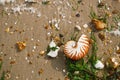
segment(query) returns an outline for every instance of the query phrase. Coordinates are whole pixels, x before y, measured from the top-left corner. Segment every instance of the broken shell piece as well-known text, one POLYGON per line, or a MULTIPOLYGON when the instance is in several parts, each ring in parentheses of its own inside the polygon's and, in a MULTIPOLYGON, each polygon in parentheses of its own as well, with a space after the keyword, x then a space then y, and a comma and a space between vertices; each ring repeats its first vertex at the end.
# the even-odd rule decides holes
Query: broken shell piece
POLYGON ((49 45, 49 47, 55 47, 56 45, 54 41, 52 40, 49 45))
POLYGON ((61 49, 55 44, 56 43, 52 40, 49 45, 50 50, 47 55, 54 58, 55 57, 57 57, 58 53, 58 51, 61 49))
POLYGON ((89 40, 87 36, 83 34, 79 39, 78 42, 73 41, 69 41, 65 44, 64 48, 64 52, 67 57, 73 60, 78 60, 85 56, 88 52, 90 46, 88 45, 90 45, 89 40))
POLYGON ((96 69, 103 69, 104 68, 104 64, 99 60, 97 60, 95 65, 94 65, 96 69))
POLYGON ((55 47, 58 48, 54 51, 51 50, 47 55, 54 58, 55 57, 57 57, 58 53, 58 51, 61 49, 59 47, 55 47))
POLYGON ((75 27, 79 32, 81 29, 82 28, 78 25, 76 25, 75 27))
POLYGON ((94 24, 96 29, 99 30, 103 30, 106 26, 107 25, 103 22, 99 20, 95 19, 93 19, 92 22, 94 24))
POLYGON ((24 42, 18 42, 16 43, 18 47, 18 48, 20 51, 24 49, 25 49, 26 45, 26 43, 24 42))
POLYGON ((119 65, 120 67, 120 59, 117 57, 111 57, 111 59, 110 57, 106 63, 107 66, 111 68, 115 68, 114 69, 118 67, 119 65))

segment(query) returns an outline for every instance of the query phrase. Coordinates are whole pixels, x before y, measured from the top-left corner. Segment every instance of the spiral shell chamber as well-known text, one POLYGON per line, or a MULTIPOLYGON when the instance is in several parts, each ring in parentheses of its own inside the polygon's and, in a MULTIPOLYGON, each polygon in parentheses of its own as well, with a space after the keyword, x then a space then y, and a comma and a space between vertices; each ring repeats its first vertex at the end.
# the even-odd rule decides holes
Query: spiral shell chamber
POLYGON ((88 52, 89 48, 89 40, 87 36, 83 34, 83 36, 82 34, 80 38, 79 38, 78 42, 73 41, 69 41, 65 44, 64 48, 64 52, 67 57, 73 60, 78 60, 85 56, 88 52))

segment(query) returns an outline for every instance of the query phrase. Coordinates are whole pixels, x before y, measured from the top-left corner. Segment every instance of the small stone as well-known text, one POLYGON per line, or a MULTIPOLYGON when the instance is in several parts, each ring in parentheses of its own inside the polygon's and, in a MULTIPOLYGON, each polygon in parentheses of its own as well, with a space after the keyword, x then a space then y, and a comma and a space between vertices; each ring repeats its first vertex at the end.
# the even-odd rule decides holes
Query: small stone
POLYGON ((13 57, 9 57, 10 61, 12 58, 13 57))
POLYGON ((1 44, 1 46, 4 46, 4 44, 1 44))
POLYGON ((32 41, 35 39, 31 38, 31 42, 32 41))
POLYGON ((115 52, 118 54, 120 54, 120 49, 115 52))
POLYGON ((25 60, 28 60, 28 57, 25 57, 25 60))
POLYGON ((16 80, 17 79, 20 77, 16 76, 16 80))
POLYGON ((57 66, 56 69, 57 70, 59 70, 57 66))
POLYGON ((105 39, 105 35, 103 33, 99 33, 98 36, 103 42, 105 39))
POLYGON ((11 64, 15 64, 16 61, 14 60, 9 63, 11 64))
POLYGON ((77 12, 76 17, 80 17, 80 14, 78 13, 77 12))
POLYGON ((10 32, 11 36, 14 32, 10 32))
POLYGON ((41 68, 38 72, 39 75, 43 73, 43 69, 41 68))
POLYGON ((60 42, 60 38, 57 36, 55 36, 54 41, 58 42, 59 40, 60 42))
POLYGON ((47 25, 43 28, 47 29, 51 29, 52 28, 48 25, 47 25))
POLYGON ((101 2, 99 2, 98 7, 102 7, 105 6, 105 3, 101 2))
POLYGON ((63 34, 59 34, 59 37, 62 38, 63 36, 63 34))
POLYGON ((118 22, 118 26, 120 26, 120 22, 118 22))
POLYGON ((32 64, 32 61, 29 61, 29 64, 32 64))
POLYGON ((6 27, 8 24, 9 23, 5 23, 6 27))
POLYGON ((39 55, 40 54, 42 57, 45 53, 45 51, 40 51, 39 55))
POLYGON ((106 65, 107 67, 114 68, 114 69, 119 67, 120 66, 119 62, 120 64, 120 58, 117 56, 113 56, 111 57, 107 60, 106 65))
POLYGON ((66 76, 64 80, 71 80, 67 77, 66 76))
POLYGON ((119 11, 117 10, 113 10, 112 13, 115 14, 119 13, 119 11))
POLYGON ((0 56, 0 62, 3 60, 0 56))
POLYGON ((34 73, 34 71, 31 72, 34 73))
POLYGON ((10 30, 9 26, 8 28, 5 29, 5 32, 9 32, 10 30))
POLYGON ((25 50, 26 44, 24 41, 21 41, 16 43, 19 50, 22 51, 24 48, 25 50))
POLYGON ((84 24, 83 26, 84 28, 88 28, 88 24, 84 24))
POLYGON ((63 70, 64 74, 66 71, 64 68, 63 70))
POLYGON ((36 46, 33 46, 34 49, 36 49, 36 46))
POLYGON ((35 52, 34 48, 32 51, 33 52, 35 52))

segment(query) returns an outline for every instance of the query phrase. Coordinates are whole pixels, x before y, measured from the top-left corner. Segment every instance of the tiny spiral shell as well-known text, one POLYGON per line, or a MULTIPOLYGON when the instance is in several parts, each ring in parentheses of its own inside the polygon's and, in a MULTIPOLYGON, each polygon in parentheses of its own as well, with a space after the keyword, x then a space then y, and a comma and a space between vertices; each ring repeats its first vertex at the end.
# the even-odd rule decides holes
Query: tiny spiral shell
POLYGON ((78 41, 79 42, 72 41, 68 41, 64 46, 64 52, 67 57, 73 60, 78 60, 84 57, 88 52, 90 45, 89 40, 87 36, 83 34, 82 36, 81 34, 81 36, 78 41))

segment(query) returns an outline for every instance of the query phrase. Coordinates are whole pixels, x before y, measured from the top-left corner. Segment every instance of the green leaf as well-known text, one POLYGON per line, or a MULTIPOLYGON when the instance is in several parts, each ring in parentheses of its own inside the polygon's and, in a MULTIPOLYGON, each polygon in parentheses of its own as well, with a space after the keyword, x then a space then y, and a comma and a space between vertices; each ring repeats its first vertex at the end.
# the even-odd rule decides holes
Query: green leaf
POLYGON ((58 50, 57 46, 55 47, 50 47, 50 50, 55 51, 57 48, 58 50))
POLYGON ((3 62, 0 62, 0 70, 1 70, 3 62))

